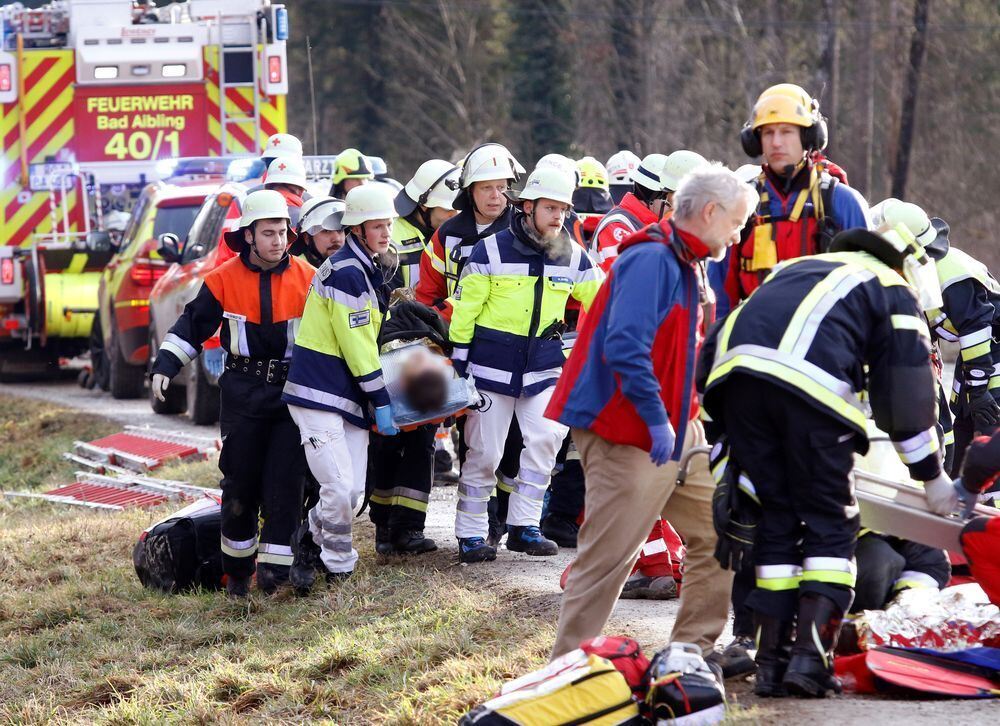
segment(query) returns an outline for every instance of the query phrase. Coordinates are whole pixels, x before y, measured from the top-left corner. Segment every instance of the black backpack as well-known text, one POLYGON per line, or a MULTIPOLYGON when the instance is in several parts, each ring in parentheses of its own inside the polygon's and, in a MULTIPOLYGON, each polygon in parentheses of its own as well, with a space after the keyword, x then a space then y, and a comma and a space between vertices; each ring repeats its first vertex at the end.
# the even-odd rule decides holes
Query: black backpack
POLYGON ((221 589, 223 577, 221 546, 221 505, 217 499, 206 496, 145 530, 133 549, 133 563, 140 582, 146 587, 166 593, 177 593, 196 588, 221 589))

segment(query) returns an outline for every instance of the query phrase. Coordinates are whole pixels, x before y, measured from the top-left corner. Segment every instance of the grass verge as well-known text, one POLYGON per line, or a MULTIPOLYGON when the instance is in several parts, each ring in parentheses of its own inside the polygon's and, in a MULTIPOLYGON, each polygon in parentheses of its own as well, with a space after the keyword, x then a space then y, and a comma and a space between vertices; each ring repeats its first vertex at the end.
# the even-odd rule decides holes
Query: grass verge
MULTIPOLYGON (((543 664, 553 636, 554 615, 548 602, 464 575, 449 553, 435 553, 418 558, 374 561, 371 526, 364 522, 356 529, 356 545, 364 554, 352 580, 304 599, 254 596, 247 604, 230 603, 217 592, 166 596, 143 589, 133 573, 129 553, 140 531, 171 509, 106 513, 22 500, 0 500, 0 723, 37 723, 286 722, 316 719, 337 723, 451 724, 470 707, 495 692, 500 683, 543 664)), ((72 466, 57 457, 76 439, 93 438, 119 429, 110 422, 33 401, 0 397, 0 488, 38 488, 71 479, 72 466)), ((210 463, 172 465, 162 475, 217 487, 218 472, 210 463)))

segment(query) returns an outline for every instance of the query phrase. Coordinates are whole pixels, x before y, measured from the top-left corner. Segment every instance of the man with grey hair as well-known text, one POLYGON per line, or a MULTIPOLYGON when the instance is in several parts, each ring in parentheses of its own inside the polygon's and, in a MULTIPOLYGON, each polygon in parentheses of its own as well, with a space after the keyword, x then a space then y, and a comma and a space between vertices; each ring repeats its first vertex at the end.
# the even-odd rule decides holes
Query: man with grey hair
POLYGON ((619 256, 586 317, 545 415, 571 427, 586 475, 586 519, 579 532, 578 553, 566 585, 553 657, 560 656, 601 633, 652 524, 662 514, 681 534, 688 546, 680 609, 670 640, 696 644, 709 654, 726 624, 732 573, 722 570, 713 557, 716 540, 710 507, 714 485, 705 455, 694 456, 689 463, 684 487, 676 488, 680 460, 691 447, 706 445, 693 383, 698 349, 706 323, 701 310, 711 296, 703 267, 706 258, 721 258, 735 241, 757 201, 756 192, 722 165, 712 163, 686 176, 675 193, 675 215, 632 234, 621 243, 619 256))

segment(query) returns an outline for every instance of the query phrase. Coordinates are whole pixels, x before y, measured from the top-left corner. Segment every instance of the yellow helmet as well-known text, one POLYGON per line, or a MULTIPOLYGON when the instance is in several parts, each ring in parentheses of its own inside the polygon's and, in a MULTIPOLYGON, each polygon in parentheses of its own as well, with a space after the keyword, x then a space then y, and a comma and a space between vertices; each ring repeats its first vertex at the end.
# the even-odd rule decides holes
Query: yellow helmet
POLYGON ((813 125, 818 107, 806 91, 797 85, 784 83, 770 87, 761 94, 754 107, 751 120, 751 128, 755 130, 766 124, 775 123, 788 123, 804 127, 808 127, 813 125))
POLYGON ((336 158, 331 183, 336 185, 347 179, 361 179, 370 180, 374 179, 374 174, 367 158, 356 149, 348 148, 340 153, 336 158))
POLYGON ((577 167, 580 178, 580 182, 579 186, 583 188, 597 188, 609 191, 609 183, 607 170, 603 164, 595 158, 591 156, 587 156, 577 160, 577 167))
POLYGON ((770 87, 761 94, 754 105, 750 118, 741 130, 741 143, 745 152, 752 157, 760 156, 762 152, 758 132, 759 128, 768 124, 789 123, 803 128, 803 145, 808 150, 822 150, 826 146, 828 138, 827 125, 819 110, 818 101, 810 96, 804 89, 797 85, 788 83, 782 83, 770 87))

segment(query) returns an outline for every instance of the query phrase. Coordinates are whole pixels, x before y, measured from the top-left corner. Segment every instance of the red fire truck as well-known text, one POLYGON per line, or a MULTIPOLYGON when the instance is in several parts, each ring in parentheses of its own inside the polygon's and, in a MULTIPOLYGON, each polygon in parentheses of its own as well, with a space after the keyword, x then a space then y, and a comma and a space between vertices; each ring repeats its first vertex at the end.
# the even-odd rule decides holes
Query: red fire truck
POLYGON ((256 156, 270 134, 286 131, 288 17, 285 6, 265 0, 191 0, 158 7, 152 0, 59 0, 33 10, 14 2, 0 8, 0 249, 0 378, 38 373, 85 349, 93 318, 99 274, 112 252, 103 219, 111 210, 127 210, 135 196, 155 178, 158 161, 193 156, 256 156))

